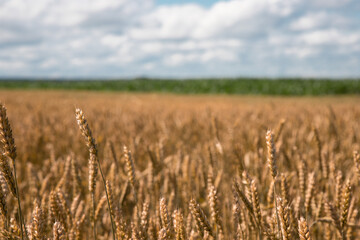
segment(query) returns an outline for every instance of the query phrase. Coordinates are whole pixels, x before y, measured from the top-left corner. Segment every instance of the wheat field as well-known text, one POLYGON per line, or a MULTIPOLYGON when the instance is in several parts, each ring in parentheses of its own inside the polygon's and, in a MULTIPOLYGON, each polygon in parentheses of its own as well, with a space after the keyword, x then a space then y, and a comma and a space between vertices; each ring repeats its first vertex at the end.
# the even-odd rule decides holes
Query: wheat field
POLYGON ((360 97, 268 97, 205 95, 190 96, 152 94, 100 93, 73 91, 0 91, 0 133, 2 153, 0 159, 0 239, 136 239, 185 239, 359 239, 360 233, 360 154, 360 97))

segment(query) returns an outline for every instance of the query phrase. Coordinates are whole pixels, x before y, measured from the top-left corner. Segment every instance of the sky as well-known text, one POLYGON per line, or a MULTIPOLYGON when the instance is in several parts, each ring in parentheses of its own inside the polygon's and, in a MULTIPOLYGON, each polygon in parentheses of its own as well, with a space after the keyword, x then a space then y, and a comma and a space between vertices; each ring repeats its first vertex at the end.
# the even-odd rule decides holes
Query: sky
POLYGON ((214 77, 290 77, 355 78, 360 76, 360 0, 225 0, 221 1, 209 0, 71 0, 0 0, 0 77, 63 78, 106 78, 153 77, 171 78, 214 77))

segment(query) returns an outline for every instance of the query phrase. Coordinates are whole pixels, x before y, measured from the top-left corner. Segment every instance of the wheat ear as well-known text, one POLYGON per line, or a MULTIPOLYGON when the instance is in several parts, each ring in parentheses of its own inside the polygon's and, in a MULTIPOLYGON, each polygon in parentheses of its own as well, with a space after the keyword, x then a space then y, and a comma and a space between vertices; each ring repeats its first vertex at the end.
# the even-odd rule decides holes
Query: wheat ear
POLYGON ((36 204, 33 212, 32 223, 30 227, 31 231, 31 239, 44 239, 45 237, 45 229, 46 225, 44 215, 40 207, 36 204))
POLYGON ((318 156, 319 164, 323 179, 328 177, 328 165, 326 160, 322 158, 321 151, 322 153, 322 146, 319 134, 317 129, 314 127, 313 129, 315 141, 316 142, 318 153, 317 151, 318 156))
POLYGON ((306 221, 302 216, 301 218, 298 222, 299 228, 299 234, 300 240, 311 240, 310 234, 309 231, 308 225, 306 221))
POLYGON ((353 153, 353 158, 356 170, 358 176, 358 180, 360 183, 360 156, 359 152, 355 151, 353 153))
MULTIPOLYGON (((12 160, 14 174, 13 183, 8 183, 12 193, 17 199, 18 206, 19 210, 19 218, 21 234, 21 239, 24 239, 24 230, 27 238, 28 238, 22 213, 21 207, 19 190, 17 182, 16 168, 16 164, 15 160, 17 155, 16 152, 16 148, 14 139, 12 135, 12 130, 6 113, 6 109, 0 102, 0 138, 3 145, 3 155, 12 160)), ((5 178, 10 180, 12 174, 9 170, 8 166, 4 166, 10 172, 5 173, 6 172, 2 171, 5 178), (6 176, 7 173, 10 176, 6 176)), ((0 165, 6 160, 2 159, 0 165)), ((3 170, 3 166, 0 167, 3 170)))
POLYGON ((308 217, 310 210, 310 205, 312 197, 313 197, 315 184, 315 177, 314 172, 310 173, 309 172, 308 181, 308 185, 306 190, 305 199, 305 208, 306 214, 308 217))
POLYGON ((148 201, 145 201, 143 204, 140 220, 140 223, 142 236, 144 239, 148 238, 148 234, 149 222, 149 205, 148 201))
POLYGON ((190 202, 189 207, 190 205, 190 211, 196 221, 196 224, 198 228, 199 232, 202 237, 204 237, 206 231, 209 235, 214 236, 211 229, 210 225, 204 213, 197 202, 193 199, 191 199, 190 202))
POLYGON ((131 153, 125 145, 123 148, 124 158, 125 156, 126 170, 128 178, 133 190, 134 196, 137 205, 137 195, 135 185, 135 178, 136 180, 134 164, 131 153))
POLYGON ((255 217, 258 225, 259 235, 259 239, 261 240, 262 238, 262 216, 260 206, 259 196, 256 184, 254 180, 251 183, 251 189, 252 201, 255 217))
MULTIPOLYGON (((0 184, 0 214, 3 215, 3 216, 5 220, 5 224, 7 225, 8 224, 8 220, 7 215, 8 214, 7 209, 6 200, 6 196, 3 190, 3 188, 0 184)), ((7 226, 5 226, 6 227, 7 229, 7 226)))
POLYGON ((289 214, 289 210, 288 206, 284 205, 284 203, 283 199, 279 198, 278 199, 278 203, 279 201, 278 208, 279 215, 281 226, 281 230, 283 238, 283 240, 289 240, 291 239, 290 226, 289 214))
POLYGON ((183 216, 181 212, 179 210, 175 210, 173 214, 173 223, 176 234, 176 240, 185 240, 186 238, 186 232, 184 224, 183 216))
POLYGON ((248 199, 245 194, 241 191, 240 187, 236 180, 234 180, 233 189, 234 193, 236 193, 240 198, 243 202, 248 210, 251 214, 254 214, 254 210, 252 204, 248 199))
POLYGON ((278 141, 282 132, 284 126, 286 122, 286 119, 281 119, 279 123, 277 130, 276 128, 276 133, 277 133, 275 137, 275 142, 279 142, 278 141))
POLYGON ((280 236, 279 238, 281 238, 280 222, 277 203, 276 197, 277 199, 276 188, 277 166, 276 163, 276 151, 274 141, 274 135, 272 131, 268 130, 266 134, 267 155, 267 161, 274 183, 273 192, 274 190, 274 202, 276 215, 278 231, 280 236))
MULTIPOLYGON (((110 183, 107 179, 106 184, 106 190, 108 194, 109 207, 110 211, 111 219, 113 219, 115 218, 115 214, 117 210, 114 203, 114 196, 112 188, 110 183)), ((111 220, 112 228, 115 229, 115 225, 114 224, 111 220)))
MULTIPOLYGON (((108 209, 109 213, 111 213, 111 209, 109 199, 108 192, 106 188, 106 181, 102 171, 100 163, 97 154, 97 150, 95 140, 93 137, 84 114, 81 109, 76 109, 76 117, 78 125, 82 134, 85 138, 87 146, 88 146, 90 155, 89 166, 89 189, 92 195, 93 208, 94 228, 94 239, 96 239, 96 231, 95 208, 95 199, 94 194, 96 183, 97 167, 99 168, 105 190, 108 205, 108 209)), ((113 240, 115 240, 115 231, 114 226, 115 226, 112 215, 110 214, 111 223, 112 223, 112 228, 113 240)))
POLYGON ((351 188, 350 181, 348 180, 344 187, 342 195, 341 214, 341 219, 340 217, 341 226, 344 233, 348 218, 350 201, 351 199, 351 188))
POLYGON ((212 222, 215 227, 217 235, 221 234, 222 236, 223 232, 222 222, 221 220, 219 210, 219 206, 217 192, 214 185, 213 187, 212 183, 209 189, 208 200, 210 208, 211 218, 212 222))
POLYGON ((56 240, 64 240, 66 239, 66 235, 65 230, 63 226, 60 222, 55 222, 53 226, 53 239, 56 240))

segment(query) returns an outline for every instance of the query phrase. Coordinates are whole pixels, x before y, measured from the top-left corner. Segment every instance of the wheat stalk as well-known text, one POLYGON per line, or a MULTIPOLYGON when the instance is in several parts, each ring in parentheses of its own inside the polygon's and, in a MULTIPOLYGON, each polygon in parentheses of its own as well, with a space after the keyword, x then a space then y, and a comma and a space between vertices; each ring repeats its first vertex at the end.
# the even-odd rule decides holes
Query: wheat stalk
MULTIPOLYGON (((94 219, 93 223, 94 239, 96 240, 96 230, 95 207, 95 198, 94 194, 96 183, 97 167, 99 168, 102 178, 104 186, 108 204, 108 209, 110 213, 111 210, 108 193, 106 187, 106 181, 102 171, 101 166, 99 160, 97 156, 97 150, 95 140, 92 135, 92 133, 88 125, 82 110, 76 108, 76 117, 78 125, 82 134, 85 138, 89 151, 90 155, 89 160, 89 190, 92 196, 93 208, 92 206, 93 212, 93 219, 94 219)), ((110 216, 112 226, 113 240, 115 240, 115 232, 113 218, 111 213, 110 216)))
MULTIPOLYGON (((0 159, 0 169, 3 173, 4 176, 8 183, 9 188, 10 188, 12 193, 17 199, 19 211, 19 216, 21 235, 21 239, 25 238, 24 237, 24 231, 25 231, 27 239, 28 237, 26 231, 24 220, 22 214, 21 207, 19 190, 17 182, 16 167, 15 159, 17 155, 16 152, 16 148, 14 139, 12 135, 12 130, 6 113, 6 109, 0 102, 0 138, 3 145, 3 155, 12 160, 14 174, 12 179, 12 174, 10 169, 5 159, 0 159), (24 226, 24 230, 23 229, 24 226)), ((3 158, 2 154, 0 158, 3 158)))

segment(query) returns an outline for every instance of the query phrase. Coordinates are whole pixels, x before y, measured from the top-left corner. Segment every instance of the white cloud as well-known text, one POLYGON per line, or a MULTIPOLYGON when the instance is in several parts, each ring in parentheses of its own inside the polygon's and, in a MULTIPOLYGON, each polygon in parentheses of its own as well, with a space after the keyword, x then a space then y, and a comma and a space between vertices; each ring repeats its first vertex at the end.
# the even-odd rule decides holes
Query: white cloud
MULTIPOLYGON (((250 25, 254 24, 249 21, 257 21, 256 18, 259 14, 263 13, 266 7, 265 1, 257 1, 246 0, 242 1, 237 1, 221 2, 215 5, 208 11, 204 15, 195 26, 194 37, 204 38, 218 36, 227 32, 231 32, 231 29, 238 29, 238 25, 244 27, 246 22, 250 25)), ((242 29, 246 30, 246 27, 242 29)))
POLYGON ((336 27, 340 27, 338 28, 345 26, 349 23, 348 22, 346 18, 340 15, 336 14, 330 14, 326 12, 322 11, 323 12, 313 12, 305 15, 297 19, 290 25, 291 29, 296 30, 308 30, 322 28, 327 26, 336 27))
POLYGON ((103 45, 111 48, 115 48, 120 46, 126 42, 127 41, 127 37, 125 36, 119 36, 111 34, 110 34, 102 37, 101 40, 100 40, 103 45))
POLYGON ((291 24, 291 28, 295 30, 303 30, 312 29, 321 26, 328 20, 329 20, 328 15, 324 12, 319 12, 321 13, 309 14, 304 16, 298 19, 294 22, 291 24))
POLYGON ((314 0, 310 3, 318 7, 324 7, 335 8, 340 7, 347 4, 351 2, 351 0, 314 0))
POLYGON ((237 55, 234 52, 221 49, 214 49, 212 50, 208 50, 203 52, 191 53, 175 53, 169 56, 164 59, 164 63, 165 65, 174 66, 178 66, 183 64, 194 63, 205 63, 205 64, 212 61, 219 61, 229 62, 233 61, 237 59, 237 55))
POLYGON ((360 20, 356 16, 360 4, 358 0, 335 1, 316 0, 310 3, 304 0, 236 0, 220 1, 209 7, 204 7, 197 4, 182 4, 157 6, 153 0, 42 0, 29 2, 25 0, 0 0, 0 76, 108 76, 130 76, 146 74, 157 76, 165 76, 182 73, 189 76, 222 75, 292 76, 297 75, 316 75, 316 68, 321 66, 318 72, 319 76, 338 74, 360 76, 360 71, 356 65, 360 60, 360 20), (334 73, 334 67, 328 63, 330 59, 341 71, 334 73))
POLYGON ((192 35, 194 29, 204 16, 206 10, 197 5, 193 4, 189 4, 182 6, 177 6, 161 7, 157 8, 153 11, 146 15, 141 18, 141 25, 129 31, 130 37, 137 39, 143 40, 154 39, 178 39, 187 38, 192 35))
MULTIPOLYGON (((0 70, 3 69, 17 70, 22 68, 25 67, 25 63, 22 61, 2 61, 1 59, 0 64, 0 70)), ((0 72, 1 74, 1 70, 0 72)))
POLYGON ((347 33, 349 32, 340 31, 336 29, 328 29, 324 30, 317 30, 309 32, 307 32, 303 34, 299 37, 300 41, 304 41, 306 44, 313 45, 322 45, 326 44, 339 45, 349 45, 359 43, 360 37, 360 32, 356 33, 347 33))
POLYGON ((47 59, 43 61, 40 65, 40 68, 46 69, 54 67, 56 67, 59 63, 56 59, 52 58, 48 59, 47 59))
POLYGON ((290 56, 293 56, 300 59, 306 58, 317 54, 318 52, 319 51, 315 48, 307 47, 291 47, 284 50, 284 53, 290 56))

